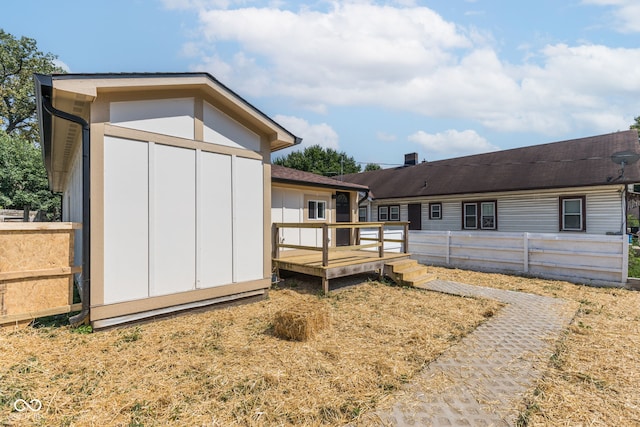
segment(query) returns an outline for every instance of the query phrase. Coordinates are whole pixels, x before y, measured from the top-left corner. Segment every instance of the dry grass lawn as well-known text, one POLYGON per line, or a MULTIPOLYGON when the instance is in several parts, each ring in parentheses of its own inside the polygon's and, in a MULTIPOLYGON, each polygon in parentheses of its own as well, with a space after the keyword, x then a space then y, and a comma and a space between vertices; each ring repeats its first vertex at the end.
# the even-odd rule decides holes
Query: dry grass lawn
POLYGON ((551 358, 548 373, 532 392, 522 410, 520 421, 522 425, 539 426, 640 426, 640 292, 613 288, 598 288, 574 285, 566 282, 524 278, 498 274, 490 274, 440 268, 431 268, 442 279, 562 298, 578 302, 580 306, 572 323, 551 358))
MULTIPOLYGON (((160 425, 343 425, 372 409, 443 351, 500 309, 497 303, 366 282, 358 286, 340 289, 323 298, 301 288, 273 290, 268 300, 243 306, 187 315, 131 327, 83 335, 64 327, 29 328, 12 332, 0 331, 0 425, 95 425, 149 426, 160 425), (330 312, 331 326, 307 342, 285 341, 274 336, 271 323, 276 312, 297 303, 313 304, 330 312), (42 400, 43 408, 39 413, 16 412, 11 406, 17 398, 42 400)), ((580 286, 562 282, 439 268, 431 268, 441 279, 557 297, 578 302, 581 308, 550 359, 548 372, 522 404, 519 425, 614 426, 640 425, 640 292, 580 286)))
POLYGON ((85 426, 178 426, 287 425, 340 425, 356 419, 394 391, 443 351, 500 309, 496 302, 450 296, 366 282, 358 286, 343 288, 323 297, 295 289, 272 290, 268 300, 246 305, 186 315, 131 327, 85 334, 63 327, 24 328, 17 331, 0 331, 0 425, 85 426), (273 335, 272 322, 276 312, 293 304, 311 304, 329 310, 332 325, 309 341, 299 342, 282 340, 273 335), (12 407, 17 398, 28 400, 38 398, 44 404, 40 412, 17 412, 12 407))

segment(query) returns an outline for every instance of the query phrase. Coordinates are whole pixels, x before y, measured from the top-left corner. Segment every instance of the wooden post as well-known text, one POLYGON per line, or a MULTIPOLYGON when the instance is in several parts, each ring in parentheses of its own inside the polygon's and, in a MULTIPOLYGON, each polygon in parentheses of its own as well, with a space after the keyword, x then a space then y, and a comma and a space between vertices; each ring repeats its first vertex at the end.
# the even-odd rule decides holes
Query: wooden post
POLYGON ((384 257, 384 224, 379 225, 379 245, 380 243, 379 250, 379 257, 382 258, 384 257))
POLYGON ((408 253, 409 230, 409 224, 405 222, 404 226, 403 243, 403 253, 408 253))
POLYGON ((280 232, 278 225, 275 222, 273 225, 274 229, 273 248, 273 258, 277 259, 279 258, 280 232))
POLYGON ((326 223, 322 225, 323 235, 322 257, 323 267, 327 267, 329 262, 328 252, 329 248, 329 230, 328 223, 327 225, 326 223))
POLYGON ((322 278, 322 283, 323 291, 325 295, 329 293, 329 281, 324 275, 322 278))

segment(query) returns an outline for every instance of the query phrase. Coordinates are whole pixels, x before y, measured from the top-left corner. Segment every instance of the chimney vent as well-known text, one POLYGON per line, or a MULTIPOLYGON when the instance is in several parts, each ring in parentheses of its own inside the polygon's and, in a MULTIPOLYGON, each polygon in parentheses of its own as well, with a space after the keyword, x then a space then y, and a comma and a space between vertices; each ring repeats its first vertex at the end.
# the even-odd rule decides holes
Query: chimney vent
POLYGON ((404 165, 407 166, 417 165, 418 163, 418 153, 413 153, 405 154, 404 161, 404 165))

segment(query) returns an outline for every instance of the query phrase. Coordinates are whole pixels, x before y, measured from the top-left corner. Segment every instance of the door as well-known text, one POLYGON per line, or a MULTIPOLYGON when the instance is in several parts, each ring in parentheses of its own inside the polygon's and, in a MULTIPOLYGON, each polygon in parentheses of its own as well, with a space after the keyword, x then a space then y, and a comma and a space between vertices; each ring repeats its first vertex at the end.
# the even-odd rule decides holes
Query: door
MULTIPOLYGON (((350 196, 348 192, 336 192, 336 222, 351 222, 350 196)), ((350 245, 351 229, 336 229, 336 246, 346 246, 350 245)))
POLYGON ((421 215, 421 203, 416 203, 414 204, 408 204, 408 214, 409 226, 409 230, 422 230, 421 215))

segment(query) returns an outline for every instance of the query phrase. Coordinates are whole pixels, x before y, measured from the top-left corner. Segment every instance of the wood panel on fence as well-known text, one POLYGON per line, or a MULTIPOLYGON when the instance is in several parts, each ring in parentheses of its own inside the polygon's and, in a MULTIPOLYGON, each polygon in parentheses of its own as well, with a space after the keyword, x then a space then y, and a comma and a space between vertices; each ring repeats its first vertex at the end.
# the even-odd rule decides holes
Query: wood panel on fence
POLYGON ((73 223, 1 223, 0 228, 0 326, 27 323, 36 318, 79 310, 80 304, 73 304, 73 274, 81 272, 81 267, 74 265, 74 238, 75 230, 81 228, 81 224, 73 223))

